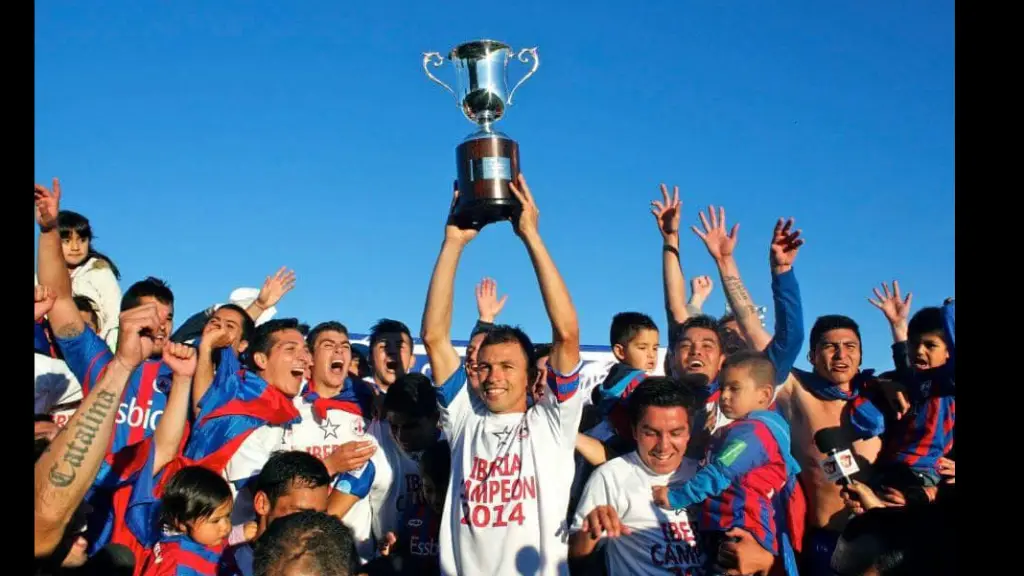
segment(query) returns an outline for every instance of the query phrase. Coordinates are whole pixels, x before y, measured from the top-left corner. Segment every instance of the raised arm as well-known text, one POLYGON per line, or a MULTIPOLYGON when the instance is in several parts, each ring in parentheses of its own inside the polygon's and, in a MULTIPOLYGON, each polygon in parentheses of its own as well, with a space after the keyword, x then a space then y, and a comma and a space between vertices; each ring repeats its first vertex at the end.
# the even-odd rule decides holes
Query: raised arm
POLYGON ((49 287, 55 301, 49 312, 49 319, 55 335, 61 338, 70 338, 81 334, 85 329, 85 325, 74 302, 70 277, 64 260, 57 222, 61 192, 59 180, 54 177, 52 191, 39 184, 35 184, 36 219, 40 229, 37 272, 39 285, 49 287))
POLYGON ((254 322, 265 312, 271 309, 289 292, 295 287, 295 274, 293 270, 289 270, 285 267, 281 267, 273 276, 268 276, 260 290, 256 300, 245 310, 254 322))
MULTIPOLYGON (((454 282, 458 263, 464 248, 477 234, 477 230, 464 230, 457 227, 450 216, 445 229, 445 238, 431 277, 425 308, 421 324, 421 337, 428 356, 435 385, 440 387, 456 372, 460 364, 460 358, 451 341, 451 332, 454 282)), ((452 202, 452 210, 459 195, 457 190, 452 202)))
POLYGON ((576 311, 566 286, 556 266, 544 245, 538 230, 539 211, 535 203, 524 176, 519 174, 518 183, 510 183, 510 189, 522 205, 522 210, 514 225, 517 234, 524 242, 536 273, 547 312, 552 328, 552 347, 549 364, 560 374, 568 374, 577 368, 580 361, 579 327, 576 311))
POLYGON ((748 343, 758 350, 764 350, 772 338, 761 324, 757 312, 757 307, 750 296, 740 277, 738 266, 733 255, 738 238, 739 224, 735 224, 730 232, 726 233, 726 218, 724 208, 720 208, 717 214, 714 206, 709 206, 707 217, 702 211, 699 215, 703 227, 703 231, 693 225, 692 230, 703 240, 709 253, 717 264, 726 298, 748 343))
POLYGON ((219 325, 211 325, 205 328, 200 340, 197 355, 197 362, 192 379, 191 390, 191 405, 194 416, 198 417, 200 410, 200 403, 203 397, 209 389, 214 379, 216 368, 213 358, 214 351, 225 347, 230 343, 230 337, 225 328, 219 325))
POLYGON ((169 342, 163 348, 163 363, 172 369, 172 385, 164 411, 154 433, 155 453, 154 471, 159 471, 177 455, 182 445, 188 415, 190 391, 193 376, 196 370, 197 358, 196 350, 191 345, 169 342))
POLYGON ((679 248, 680 244, 679 231, 681 208, 678 186, 673 186, 673 194, 670 199, 666 184, 661 184, 662 201, 651 201, 651 212, 655 217, 663 242, 661 249, 664 298, 668 324, 668 332, 672 332, 673 327, 684 323, 690 316, 686 302, 685 280, 681 266, 679 248))
POLYGON ((785 220, 780 218, 775 225, 770 250, 770 260, 772 276, 772 290, 775 322, 773 335, 765 351, 776 370, 776 381, 780 384, 786 381, 798 356, 804 340, 804 330, 802 304, 799 287, 793 267, 797 255, 804 241, 800 236, 801 230, 793 230, 794 219, 785 220))
POLYGON ((110 443, 120 399, 132 372, 151 353, 153 345, 152 339, 142 335, 143 330, 154 331, 161 325, 155 305, 148 303, 120 314, 120 339, 117 353, 105 372, 86 397, 67 425, 64 432, 58 435, 34 467, 35 557, 42 557, 52 552, 60 541, 68 524, 96 477, 110 443))

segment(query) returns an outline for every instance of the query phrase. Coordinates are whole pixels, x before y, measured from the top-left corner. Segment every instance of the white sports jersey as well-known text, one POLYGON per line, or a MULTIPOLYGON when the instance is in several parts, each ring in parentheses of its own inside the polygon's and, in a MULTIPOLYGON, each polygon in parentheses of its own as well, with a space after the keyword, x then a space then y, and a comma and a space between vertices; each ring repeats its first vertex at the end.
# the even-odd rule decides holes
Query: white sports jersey
POLYGON ((340 401, 332 407, 324 408, 322 419, 318 410, 314 410, 314 402, 318 397, 310 392, 309 386, 294 398, 294 402, 302 420, 287 431, 285 442, 289 449, 304 451, 322 459, 328 457, 340 446, 351 441, 373 441, 378 449, 368 462, 360 469, 338 475, 332 479, 332 488, 361 497, 341 520, 353 530, 357 550, 364 563, 375 557, 376 546, 373 530, 373 515, 369 498, 383 499, 390 486, 392 477, 390 466, 375 437, 370 432, 372 422, 368 398, 373 396, 368 389, 362 394, 353 394, 353 380, 348 380, 342 393, 335 400, 340 401))
POLYGON ((402 450, 392 435, 387 421, 377 421, 372 424, 371 431, 377 439, 389 465, 392 480, 386 493, 380 497, 375 493, 371 493, 370 503, 373 510, 374 525, 373 530, 378 537, 389 532, 399 533, 404 511, 422 502, 420 487, 422 483, 419 464, 419 454, 409 454, 402 450))
POLYGON ((691 478, 698 470, 698 462, 684 457, 681 465, 674 473, 662 475, 654 474, 640 459, 635 451, 609 461, 596 469, 586 484, 573 521, 572 532, 580 531, 585 517, 598 506, 607 505, 615 509, 622 523, 630 528, 632 533, 614 538, 602 538, 595 553, 603 553, 608 573, 659 576, 670 574, 700 576, 704 574, 705 556, 700 544, 695 522, 690 522, 685 510, 673 511, 660 509, 652 502, 652 487, 682 484, 691 478))
POLYGON ((231 487, 235 502, 231 516, 232 525, 237 525, 256 520, 256 515, 253 506, 253 495, 245 485, 251 477, 257 476, 273 452, 286 449, 285 440, 286 429, 280 426, 264 425, 251 433, 242 443, 228 462, 222 474, 231 487))
POLYGON ((550 366, 547 380, 549 391, 524 413, 493 414, 469 388, 464 367, 460 367, 438 390, 443 429, 452 449, 452 474, 447 493, 447 503, 441 523, 440 542, 441 572, 448 576, 471 574, 491 575, 548 574, 567 574, 567 509, 574 468, 575 439, 582 413, 582 394, 578 393, 580 365, 565 376, 559 376, 550 366))

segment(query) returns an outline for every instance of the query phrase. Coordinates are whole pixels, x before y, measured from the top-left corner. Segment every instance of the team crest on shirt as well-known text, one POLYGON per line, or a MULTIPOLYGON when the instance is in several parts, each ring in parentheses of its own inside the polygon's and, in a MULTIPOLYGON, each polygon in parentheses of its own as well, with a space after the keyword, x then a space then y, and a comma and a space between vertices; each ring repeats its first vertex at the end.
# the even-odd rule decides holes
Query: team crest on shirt
POLYGON ((362 418, 355 418, 352 423, 351 428, 352 433, 357 436, 361 436, 365 435, 366 431, 366 426, 362 418))
POLYGON ((512 437, 516 438, 521 442, 529 437, 529 431, 525 421, 523 424, 513 429, 506 425, 502 430, 492 432, 499 440, 499 446, 502 446, 509 442, 512 437))
POLYGON ((172 376, 167 374, 159 374, 154 381, 153 386, 154 390, 159 393, 168 394, 171 388, 172 382, 172 376))

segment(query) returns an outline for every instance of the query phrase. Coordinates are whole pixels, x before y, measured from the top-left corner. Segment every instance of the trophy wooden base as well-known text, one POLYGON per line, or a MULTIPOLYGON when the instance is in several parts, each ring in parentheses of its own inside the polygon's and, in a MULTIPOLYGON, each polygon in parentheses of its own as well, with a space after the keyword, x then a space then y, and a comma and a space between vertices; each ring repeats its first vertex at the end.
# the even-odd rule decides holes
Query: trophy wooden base
POLYGON ((521 209, 520 204, 509 188, 509 183, 517 178, 520 170, 518 144, 506 136, 496 133, 478 133, 458 146, 456 150, 459 196, 454 212, 455 224, 462 228, 479 228, 493 222, 513 219, 521 209))

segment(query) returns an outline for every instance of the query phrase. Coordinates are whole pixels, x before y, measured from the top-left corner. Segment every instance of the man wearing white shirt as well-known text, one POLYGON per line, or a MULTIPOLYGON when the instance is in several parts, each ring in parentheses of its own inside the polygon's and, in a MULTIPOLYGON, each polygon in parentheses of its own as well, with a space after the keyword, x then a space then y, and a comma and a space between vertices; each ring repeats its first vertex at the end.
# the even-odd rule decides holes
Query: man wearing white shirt
POLYGON ((328 512, 338 517, 353 530, 358 552, 364 562, 373 557, 375 544, 371 530, 372 512, 367 495, 378 492, 382 498, 390 486, 391 476, 385 456, 372 448, 367 450, 369 458, 357 467, 340 470, 331 455, 344 445, 368 441, 375 447, 376 442, 371 432, 373 392, 364 382, 348 377, 351 347, 347 328, 339 322, 329 321, 317 325, 309 332, 306 341, 312 356, 311 377, 293 401, 301 419, 286 430, 284 442, 289 449, 304 451, 324 461, 332 480, 334 490, 328 503, 328 512))
POLYGON ((496 325, 482 341, 475 368, 479 372, 480 391, 475 394, 467 383, 467 371, 450 340, 454 277, 462 251, 478 230, 463 230, 450 223, 432 277, 422 324, 422 338, 430 360, 441 410, 442 428, 452 450, 452 469, 440 534, 441 573, 446 575, 467 574, 508 575, 531 574, 568 574, 566 511, 574 469, 572 457, 582 410, 582 394, 577 393, 580 362, 578 322, 575 309, 563 281, 537 230, 538 210, 522 175, 509 187, 523 208, 513 225, 516 233, 523 241, 533 264, 553 331, 546 393, 531 407, 527 408, 528 388, 537 374, 533 345, 520 329, 496 325))
POLYGON ((650 377, 639 385, 629 397, 629 416, 638 449, 597 467, 586 484, 573 521, 569 543, 569 557, 598 571, 602 564, 609 574, 661 575, 666 574, 702 574, 706 555, 697 538, 697 529, 685 510, 671 511, 659 509, 652 501, 652 487, 684 483, 697 472, 698 461, 684 456, 690 435, 690 422, 697 400, 686 386, 665 377, 650 377))

